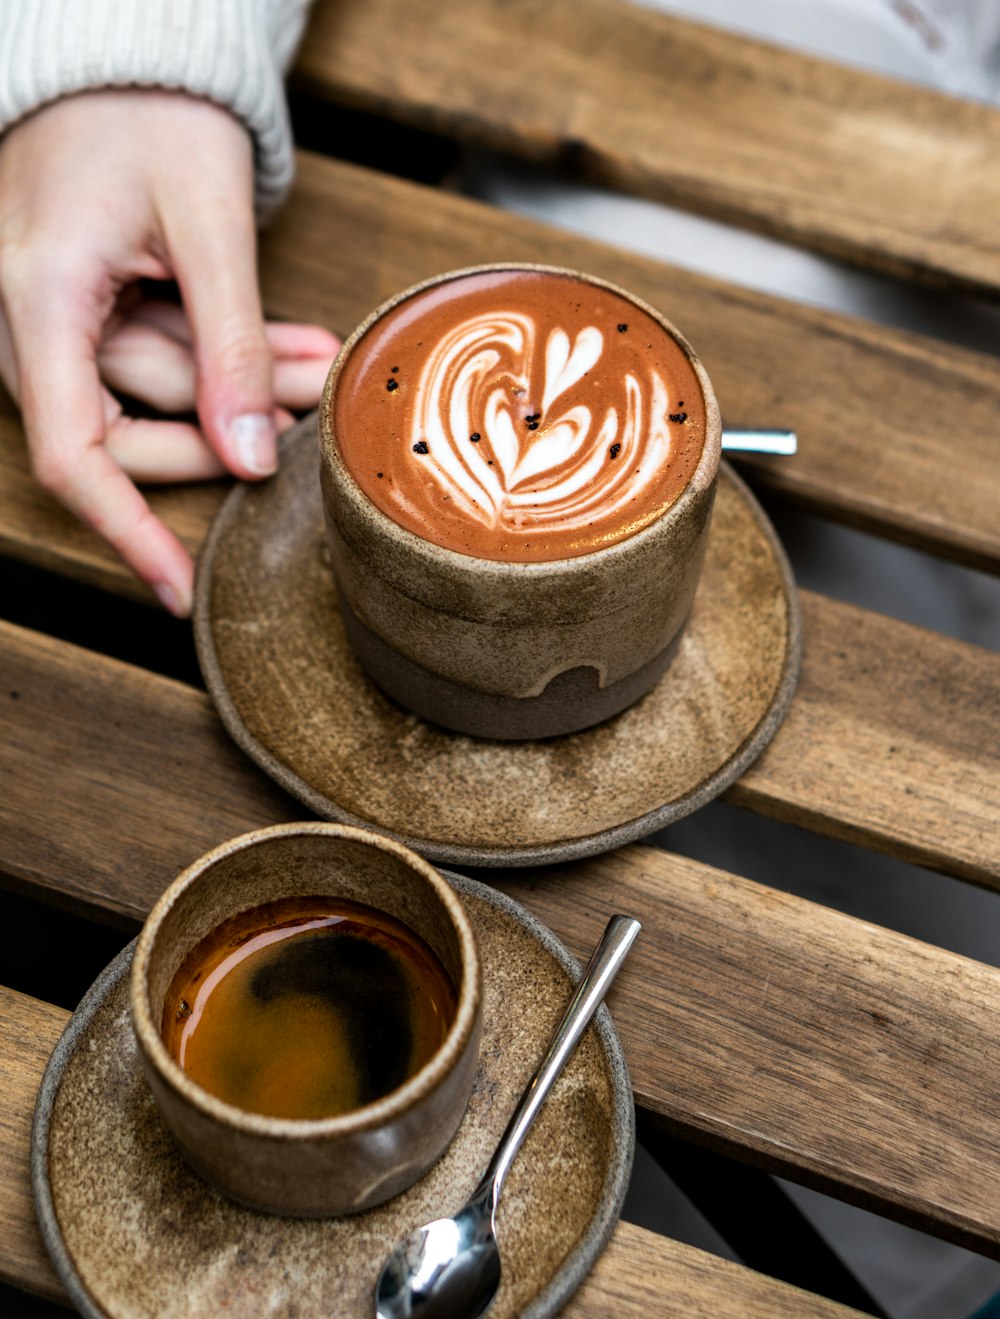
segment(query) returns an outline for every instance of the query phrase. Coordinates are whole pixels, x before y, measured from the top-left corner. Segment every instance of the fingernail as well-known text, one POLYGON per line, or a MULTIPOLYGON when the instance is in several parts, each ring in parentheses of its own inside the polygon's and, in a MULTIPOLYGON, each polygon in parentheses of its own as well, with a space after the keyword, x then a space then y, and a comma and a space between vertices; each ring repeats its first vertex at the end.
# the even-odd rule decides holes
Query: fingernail
POLYGON ((276 432, 272 417, 262 413, 253 413, 237 416, 231 424, 231 435, 238 460, 245 469, 256 475, 267 475, 273 473, 277 466, 276 432))
POLYGON ((177 591, 167 583, 161 583, 154 586, 154 591, 161 604, 172 614, 178 617, 187 617, 191 610, 191 603, 189 599, 182 600, 177 591))

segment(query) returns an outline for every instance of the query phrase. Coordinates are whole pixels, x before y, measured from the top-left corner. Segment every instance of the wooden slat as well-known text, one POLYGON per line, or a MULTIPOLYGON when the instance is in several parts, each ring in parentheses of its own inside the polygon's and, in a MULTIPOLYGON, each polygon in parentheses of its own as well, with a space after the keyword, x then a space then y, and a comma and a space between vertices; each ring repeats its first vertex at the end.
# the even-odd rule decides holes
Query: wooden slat
POLYGON ((617 910, 633 913, 644 923, 613 1010, 626 1048, 637 1103, 670 1131, 995 1257, 1000 1257, 1000 1227, 995 1210, 1000 1189, 1000 1109, 993 1076, 1000 1061, 1000 971, 688 860, 637 846, 584 863, 501 879, 501 886, 544 918, 579 956, 586 951, 585 934, 617 910))
POLYGON ((29 1163, 30 1137, 35 1098, 50 1054, 70 1015, 64 1010, 0 986, 0 1279, 58 1301, 66 1298, 45 1251, 33 1209, 29 1163))
POLYGON ((1000 568, 1000 483, 996 482, 1000 379, 996 359, 727 285, 454 196, 303 155, 296 193, 263 244, 262 280, 267 304, 283 317, 312 317, 344 333, 381 300, 421 277, 488 260, 534 260, 589 270, 638 293, 669 316, 693 342, 710 374, 728 425, 782 425, 798 430, 801 450, 794 460, 770 459, 745 464, 754 479, 826 514, 985 568, 1000 568))
MULTIPOLYGON (((995 719, 1000 681, 1000 660, 995 654, 803 591, 804 635, 803 673, 787 719, 762 758, 729 791, 728 798, 749 808, 987 885, 1000 885, 1000 854, 995 842, 1000 810, 1000 767, 996 753, 995 719)), ((52 652, 60 682, 73 682, 72 666, 52 652)), ((17 662, 28 682, 33 679, 26 656, 17 662)), ((30 725, 23 736, 31 745, 30 725)))
MULTIPOLYGON (((606 1315, 663 1315, 774 1319, 814 1316, 818 1319, 847 1319, 857 1313, 757 1274, 740 1266, 622 1222, 583 1287, 563 1313, 576 1319, 605 1319, 606 1315)), ((29 1173, 30 1124, 34 1101, 47 1060, 70 1014, 0 986, 0 1277, 11 1284, 69 1303, 65 1293, 48 1260, 34 1217, 29 1173)))
POLYGON ((804 645, 802 675, 786 720, 769 747, 727 793, 726 800, 843 840, 881 849, 900 858, 1000 888, 1000 735, 1000 655, 803 591, 804 645))
POLYGON ((620 1223, 607 1249, 577 1295, 560 1314, 570 1319, 601 1319, 634 1313, 646 1319, 727 1319, 846 1319, 850 1316, 860 1319, 858 1312, 788 1286, 707 1253, 625 1223, 620 1223))
MULTIPOLYGON (((644 934, 611 994, 630 1064, 637 1103, 676 1131, 989 1253, 1000 1255, 1000 1114, 995 1081, 1000 1062, 1000 972, 656 849, 634 847, 565 868, 503 875, 500 880, 580 954, 613 909, 631 911, 644 923, 644 934)), ((66 900, 141 919, 171 877, 204 850, 241 830, 288 817, 288 800, 233 757, 200 692, 8 626, 0 628, 0 693, 6 693, 5 739, 0 749, 0 872, 66 900)))
POLYGON ((148 856, 166 846, 171 864, 195 859, 208 837, 240 833, 253 823, 300 819, 306 811, 259 772, 229 739, 206 697, 185 686, 134 667, 112 663, 54 640, 0 623, 0 695, 3 735, 0 741, 0 836, 4 871, 27 884, 52 888, 55 899, 70 897, 70 906, 105 905, 108 875, 121 875, 121 902, 111 900, 110 909, 142 920, 146 911, 129 893, 148 856), (100 827, 110 812, 114 823, 110 832, 100 827), (211 801, 211 825, 203 813, 203 803, 211 801))
MULTIPOLYGON (((788 425, 798 430, 801 450, 794 459, 744 461, 754 481, 828 515, 987 569, 1000 568, 1000 493, 996 477, 1000 376, 994 359, 728 286, 457 197, 303 153, 295 193, 262 245, 262 280, 266 302, 274 315, 319 321, 345 334, 378 302, 421 277, 462 265, 497 259, 545 261, 590 270, 636 291, 671 317, 692 339, 709 369, 728 425, 788 425)), ((109 589, 139 592, 99 543, 35 488, 27 468, 20 427, 8 403, 0 412, 0 551, 76 574, 109 589)), ((187 544, 196 545, 223 492, 220 484, 152 492, 152 502, 187 544)))
POLYGON ((300 84, 313 92, 475 143, 485 144, 555 166, 566 165, 611 186, 752 226, 822 251, 925 280, 946 280, 992 291, 1000 287, 1000 252, 994 222, 1000 206, 1000 114, 990 108, 731 35, 613 0, 466 0, 459 13, 435 0, 319 0, 296 65, 300 84))

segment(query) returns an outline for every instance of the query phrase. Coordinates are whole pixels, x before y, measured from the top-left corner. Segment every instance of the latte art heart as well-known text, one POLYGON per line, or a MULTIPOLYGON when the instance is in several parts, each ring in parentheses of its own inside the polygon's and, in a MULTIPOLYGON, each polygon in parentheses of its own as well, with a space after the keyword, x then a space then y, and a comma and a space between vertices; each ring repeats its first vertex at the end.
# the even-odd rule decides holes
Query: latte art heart
POLYGON ((705 415, 703 393, 686 352, 657 319, 611 290, 566 276, 517 271, 498 271, 442 282, 396 305, 358 341, 345 365, 335 398, 335 428, 346 465, 371 501, 404 527, 440 545, 479 557, 525 561, 575 557, 632 535, 677 500, 697 466, 704 441, 705 415))
POLYGON ((651 369, 643 382, 629 371, 620 381, 620 399, 599 409, 574 399, 574 387, 591 371, 600 368, 605 336, 592 324, 579 330, 572 341, 563 328, 550 329, 545 340, 539 413, 532 413, 532 366, 541 329, 533 318, 513 312, 500 316, 486 314, 464 320, 443 337, 429 357, 417 383, 411 442, 428 444, 427 470, 444 495, 471 517, 492 528, 558 525, 565 530, 584 528, 597 509, 604 514, 626 507, 654 478, 671 451, 667 386, 658 372, 651 369), (480 441, 469 440, 480 425, 480 441))

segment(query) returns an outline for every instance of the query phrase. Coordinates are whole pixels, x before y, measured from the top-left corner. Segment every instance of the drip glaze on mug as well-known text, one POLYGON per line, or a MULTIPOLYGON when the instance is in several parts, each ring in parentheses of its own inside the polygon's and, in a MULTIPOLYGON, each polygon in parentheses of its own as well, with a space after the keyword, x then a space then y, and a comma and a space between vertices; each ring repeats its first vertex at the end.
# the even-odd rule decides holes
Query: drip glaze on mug
POLYGON ((354 346, 344 366, 331 404, 335 437, 349 473, 376 507, 406 529, 449 550, 487 559, 532 562, 576 557, 628 538, 656 519, 680 497, 698 466, 706 438, 706 404, 686 347, 639 305, 598 284, 555 272, 501 269, 448 279, 407 298, 379 318, 354 346))

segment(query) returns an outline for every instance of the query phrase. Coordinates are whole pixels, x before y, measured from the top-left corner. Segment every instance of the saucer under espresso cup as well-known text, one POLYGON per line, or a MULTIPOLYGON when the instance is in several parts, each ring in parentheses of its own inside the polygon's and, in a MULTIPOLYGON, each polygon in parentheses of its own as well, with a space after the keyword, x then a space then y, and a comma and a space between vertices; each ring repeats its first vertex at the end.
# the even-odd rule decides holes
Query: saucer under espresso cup
MULTIPOLYGON (((446 875, 473 921, 483 969, 483 1031, 476 1085, 459 1132, 427 1174, 398 1196, 364 1213, 332 1218, 289 1218, 257 1213, 216 1192, 185 1163, 158 1112, 141 1069, 129 1014, 129 972, 134 942, 104 970, 71 1018, 49 1061, 38 1097, 32 1135, 32 1180, 41 1235, 74 1307, 88 1319, 185 1319, 189 1316, 298 1314, 299 1319, 372 1319, 374 1282, 386 1254, 413 1225, 460 1206, 482 1172, 580 977, 580 966, 542 923, 500 891, 454 873, 446 875)), ((605 1004, 598 1012, 527 1138, 530 1146, 512 1167, 497 1217, 506 1268, 490 1319, 548 1319, 560 1312, 595 1262, 615 1226, 628 1183, 634 1145, 634 1100, 622 1048, 605 1004), (545 1224, 544 1249, 539 1249, 539 1224, 545 1224)))
POLYGON ((587 729, 632 705, 659 680, 676 653, 702 571, 719 468, 721 421, 709 379, 687 341, 658 311, 604 280, 556 267, 499 264, 450 272, 408 289, 377 308, 347 340, 330 372, 320 411, 322 489, 332 567, 347 635, 362 665, 382 690, 418 715, 458 732, 492 739, 537 739, 587 729))
MULTIPOLYGON (((392 839, 340 824, 305 823, 274 826, 241 836, 213 850, 182 873, 159 898, 138 940, 131 973, 130 1002, 139 1055, 157 1105, 187 1162, 212 1185, 243 1204, 270 1213, 308 1217, 356 1213, 386 1201, 416 1181, 444 1153, 465 1113, 476 1073, 481 1023, 481 970, 475 934, 463 904, 449 883, 423 859, 392 839), (201 1012, 199 1029, 204 1030, 211 994, 221 993, 218 984, 249 937, 248 932, 226 933, 221 971, 201 973, 199 951, 249 913, 308 899, 367 913, 414 936, 450 978, 455 994, 450 1024, 430 1057, 394 1089, 332 1116, 275 1116, 281 1109, 251 1111, 205 1087, 183 1068, 164 1038, 175 1022, 201 1012), (200 984, 200 997, 176 998, 176 983, 200 984), (198 969, 184 979, 193 956, 198 969)), ((391 1003, 377 1022, 361 996, 396 991, 397 981, 379 986, 387 955, 381 944, 359 948, 360 938, 336 954, 352 977, 316 1045, 365 1032, 356 1047, 370 1062, 371 1051, 394 1048, 399 1005, 391 1003)), ((325 993, 333 975, 330 940, 321 948, 315 921, 285 958, 292 971, 276 974, 274 959, 252 980, 251 1008, 291 994, 293 1012, 308 1012, 320 979, 325 993)), ((295 1084, 284 1070, 275 1080, 280 1090, 295 1084)), ((247 1066, 243 1055, 228 1067, 240 1076, 247 1066)), ((224 1040, 232 1023, 224 1020, 218 1038, 224 1040)), ((341 950, 345 934, 329 931, 341 950)))

